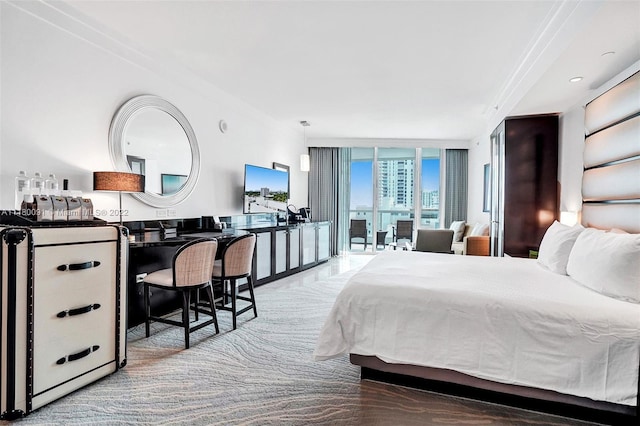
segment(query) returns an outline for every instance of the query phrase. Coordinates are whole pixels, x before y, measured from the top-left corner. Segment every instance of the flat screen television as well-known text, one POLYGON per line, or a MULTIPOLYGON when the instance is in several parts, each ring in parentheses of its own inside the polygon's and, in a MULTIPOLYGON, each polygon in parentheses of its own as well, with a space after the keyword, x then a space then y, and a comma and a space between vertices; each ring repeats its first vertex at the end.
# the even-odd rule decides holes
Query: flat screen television
POLYGON ((286 212, 289 198, 289 173, 286 171, 266 168, 247 164, 245 166, 243 211, 245 214, 254 213, 269 213, 286 212))
POLYGON ((187 176, 185 175, 165 174, 161 174, 161 189, 162 195, 168 195, 176 193, 185 184, 187 180, 187 176))

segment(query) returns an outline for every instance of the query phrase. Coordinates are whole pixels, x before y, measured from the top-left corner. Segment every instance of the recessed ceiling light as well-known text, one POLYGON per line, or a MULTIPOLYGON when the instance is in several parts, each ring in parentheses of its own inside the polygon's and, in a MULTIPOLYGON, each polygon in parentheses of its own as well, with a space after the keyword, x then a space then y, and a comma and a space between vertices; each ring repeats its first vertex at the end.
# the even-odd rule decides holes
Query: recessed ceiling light
POLYGON ((606 51, 608 52, 604 52, 601 56, 603 57, 613 55, 617 52, 613 51, 606 51))
POLYGON ((574 77, 569 80, 571 83, 572 81, 572 83, 581 81, 584 78, 580 76, 576 76, 578 77, 574 77))

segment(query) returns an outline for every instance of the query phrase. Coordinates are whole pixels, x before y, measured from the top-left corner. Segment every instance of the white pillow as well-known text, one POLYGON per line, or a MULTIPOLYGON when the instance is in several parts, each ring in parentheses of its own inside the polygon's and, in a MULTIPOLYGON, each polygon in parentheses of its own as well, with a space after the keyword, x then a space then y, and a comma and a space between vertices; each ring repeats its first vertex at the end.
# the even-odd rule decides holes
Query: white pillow
POLYGON ((489 235, 489 226, 488 224, 484 224, 476 223, 473 228, 469 234, 471 236, 485 236, 489 235))
POLYGON ((640 234, 618 234, 589 228, 579 235, 569 256, 567 267, 567 272, 575 281, 604 295, 619 299, 636 303, 640 303, 640 234))
POLYGON ((553 272, 560 274, 567 275, 566 268, 569 256, 576 240, 584 228, 579 224, 572 227, 562 224, 555 220, 552 225, 546 231, 540 244, 537 262, 553 272))
POLYGON ((461 242, 464 235, 465 225, 466 225, 465 221, 455 221, 451 224, 449 229, 454 231, 453 241, 456 242, 461 242))

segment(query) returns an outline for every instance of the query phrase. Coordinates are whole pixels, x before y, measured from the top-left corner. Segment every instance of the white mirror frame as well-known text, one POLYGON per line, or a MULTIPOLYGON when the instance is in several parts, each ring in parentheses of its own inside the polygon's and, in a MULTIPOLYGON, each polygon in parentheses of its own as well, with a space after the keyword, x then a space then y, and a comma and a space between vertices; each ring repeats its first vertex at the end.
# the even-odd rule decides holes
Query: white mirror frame
POLYGON ((170 195, 164 195, 147 192, 141 193, 130 193, 133 197, 153 207, 165 208, 177 205, 186 199, 194 189, 198 179, 200 170, 200 155, 197 141, 194 131, 185 116, 173 105, 160 97, 151 95, 142 95, 133 98, 123 104, 114 115, 109 132, 109 146, 111 159, 116 171, 131 172, 127 159, 125 151, 126 144, 124 138, 126 130, 132 118, 141 110, 151 108, 160 110, 170 115, 178 122, 185 132, 190 146, 192 160, 191 167, 187 180, 180 190, 170 195))

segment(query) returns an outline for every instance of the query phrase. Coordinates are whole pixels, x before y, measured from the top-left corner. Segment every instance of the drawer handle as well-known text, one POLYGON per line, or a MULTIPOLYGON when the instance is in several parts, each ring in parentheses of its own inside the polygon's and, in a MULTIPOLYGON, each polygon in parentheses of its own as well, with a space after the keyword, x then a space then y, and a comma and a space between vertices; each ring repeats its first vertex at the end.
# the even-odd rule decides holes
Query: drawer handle
POLYGON ((73 361, 83 358, 96 351, 99 349, 99 345, 95 345, 82 351, 74 354, 71 354, 56 361, 56 364, 61 365, 68 361, 70 362, 73 361))
POLYGON ((58 319, 59 318, 63 318, 67 316, 73 316, 87 313, 100 308, 102 306, 99 304, 93 304, 80 308, 78 308, 62 311, 57 314, 58 319))
POLYGON ((64 264, 57 267, 57 270, 62 271, 71 270, 69 271, 88 269, 94 267, 96 267, 100 265, 100 261, 88 261, 88 262, 72 264, 64 264))

